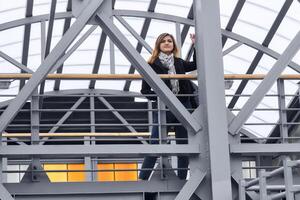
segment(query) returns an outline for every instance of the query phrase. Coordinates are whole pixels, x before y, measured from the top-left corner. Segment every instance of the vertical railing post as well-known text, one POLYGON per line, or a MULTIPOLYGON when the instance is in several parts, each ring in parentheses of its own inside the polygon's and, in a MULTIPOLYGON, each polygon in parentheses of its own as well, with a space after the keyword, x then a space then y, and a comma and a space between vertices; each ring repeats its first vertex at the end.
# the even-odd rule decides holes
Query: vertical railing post
POLYGON ((288 143, 288 134, 287 119, 286 106, 285 101, 285 97, 284 80, 282 79, 278 79, 277 81, 278 99, 279 114, 280 128, 280 135, 282 139, 282 143, 288 143))
POLYGON ((261 169, 259 173, 259 185, 260 189, 259 190, 260 194, 259 194, 260 196, 260 200, 267 200, 267 188, 266 175, 266 171, 265 169, 261 169))
POLYGON ((239 200, 246 200, 246 191, 245 184, 245 180, 241 179, 243 180, 240 180, 239 187, 239 200))
MULTIPOLYGON (((166 114, 166 107, 165 105, 159 97, 158 98, 157 104, 158 112, 158 121, 159 127, 158 125, 159 131, 159 144, 166 144, 167 142, 166 138, 167 140, 168 133, 166 123, 167 125, 166 114)), ((166 178, 166 174, 164 169, 167 165, 164 163, 168 162, 168 158, 163 156, 161 156, 160 159, 161 178, 161 179, 165 179, 166 178)))
POLYGON ((290 158, 288 156, 284 156, 283 164, 284 170, 284 177, 285 187, 286 193, 285 191, 286 196, 286 200, 294 200, 293 185, 293 180, 292 167, 290 158))
MULTIPOLYGON (((31 145, 35 145, 39 144, 39 131, 40 127, 39 126, 41 113, 37 110, 41 107, 42 109, 42 105, 39 105, 40 103, 38 94, 38 90, 36 89, 33 94, 32 98, 31 99, 31 108, 30 106, 31 112, 31 145)), ((32 172, 31 173, 31 177, 32 181, 39 181, 39 173, 35 172, 36 171, 40 169, 40 163, 39 158, 33 157, 32 160, 31 168, 32 172)))

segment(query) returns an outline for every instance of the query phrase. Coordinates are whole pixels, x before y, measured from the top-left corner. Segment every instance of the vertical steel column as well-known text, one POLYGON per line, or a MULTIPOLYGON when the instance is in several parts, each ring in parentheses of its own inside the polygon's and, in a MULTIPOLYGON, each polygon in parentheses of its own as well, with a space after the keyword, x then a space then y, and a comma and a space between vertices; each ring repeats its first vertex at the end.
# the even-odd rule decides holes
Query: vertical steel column
POLYGON ((115 52, 114 43, 110 40, 109 40, 110 60, 110 74, 115 74, 115 52))
MULTIPOLYGON (((0 161, 3 161, 1 162, 0 163, 0 184, 3 183, 7 182, 7 173, 2 173, 2 171, 7 170, 8 163, 8 159, 5 157, 0 157, 0 161)), ((3 147, 4 146, 7 146, 7 142, 2 142, 3 147)), ((3 137, 4 140, 7 140, 7 137, 3 137)))
POLYGON ((219 1, 215 0, 208 1, 202 0, 194 0, 194 13, 196 37, 196 53, 198 69, 199 94, 200 104, 203 104, 203 113, 205 121, 204 128, 204 133, 208 135, 209 141, 209 148, 211 183, 212 193, 213 199, 217 199, 232 200, 231 179, 228 136, 226 112, 225 97, 224 77, 222 57, 221 30, 220 24, 219 1))
POLYGON ((239 200, 246 200, 246 196, 245 185, 245 180, 240 180, 239 187, 239 200))
MULTIPOLYGON (((24 27, 23 43, 22 52, 22 58, 21 63, 26 66, 27 66, 28 61, 28 57, 29 47, 30 40, 31 24, 26 24, 24 27)), ((25 17, 27 18, 32 17, 33 5, 33 0, 27 0, 26 9, 25 17)), ((20 80, 20 84, 19 89, 21 90, 25 83, 25 80, 20 80)), ((21 69, 21 73, 24 73, 23 69, 22 71, 21 69)))
MULTIPOLYGON (((88 181, 93 181, 94 173, 95 172, 91 171, 93 168, 93 163, 92 158, 91 156, 88 156, 84 157, 84 162, 85 170, 87 170, 85 173, 85 180, 88 181)), ((92 92, 92 94, 90 93, 89 101, 90 105, 90 124, 92 124, 90 127, 90 131, 91 133, 95 133, 95 113, 94 109, 95 109, 94 99, 94 95, 92 92)), ((92 137, 93 138, 95 137, 86 136, 85 135, 84 140, 85 138, 84 145, 92 145, 93 142, 95 145, 95 141, 91 141, 92 137)))
POLYGON ((266 175, 267 175, 265 169, 261 169, 263 170, 260 170, 259 175, 259 184, 260 200, 267 200, 267 196, 268 198, 267 194, 266 175))
POLYGON ((177 46, 179 50, 179 57, 181 57, 182 53, 182 43, 181 38, 180 25, 179 23, 175 23, 176 35, 176 40, 177 46))
POLYGON ((278 99, 279 113, 280 131, 280 135, 282 139, 282 143, 288 143, 288 139, 287 141, 288 135, 287 118, 287 112, 285 108, 286 108, 285 99, 284 81, 283 79, 282 79, 278 79, 277 81, 278 99))
MULTIPOLYGON (((65 18, 64 26, 63 31, 63 35, 65 34, 68 29, 69 29, 71 24, 71 19, 73 18, 65 18)), ((66 12, 71 12, 72 10, 72 0, 68 0, 67 5, 66 12)), ((57 91, 59 90, 60 86, 60 84, 61 80, 55 80, 54 86, 54 90, 57 91)), ((56 74, 62 73, 63 69, 63 64, 61 64, 61 65, 57 70, 56 74)))
MULTIPOLYGON (((31 108, 30 106, 31 114, 31 137, 31 145, 35 145, 39 144, 39 130, 40 118, 39 107, 39 101, 38 90, 36 89, 33 94, 32 98, 31 99, 31 108)), ((31 169, 28 170, 32 170, 31 175, 31 180, 34 181, 39 181, 39 173, 33 172, 39 169, 39 158, 35 157, 32 157, 31 169)))
MULTIPOLYGON (((159 97, 158 98, 158 105, 157 103, 158 112, 159 136, 159 144, 165 144, 167 143, 166 139, 168 136, 167 128, 166 123, 167 125, 166 114, 166 107, 159 97)), ((164 164, 168 162, 168 158, 164 156, 160 156, 161 177, 161 179, 165 179, 166 177, 166 173, 164 169, 164 168, 168 165, 164 164)))
POLYGON ((45 21, 41 21, 41 61, 42 63, 45 57, 45 52, 46 46, 45 48, 46 42, 46 28, 45 21))
POLYGON ((284 156, 283 162, 284 172, 285 192, 286 190, 285 194, 286 200, 294 200, 293 185, 293 177, 291 165, 291 161, 289 157, 288 156, 284 156))
MULTIPOLYGON (((95 93, 92 93, 93 96, 90 96, 90 110, 91 108, 90 115, 90 123, 94 125, 91 126, 90 132, 92 133, 94 133, 96 132, 96 128, 95 126, 96 122, 95 111, 95 93)), ((94 159, 91 160, 92 168, 94 170, 96 170, 97 169, 98 159, 95 159, 95 156, 94 159)), ((93 171, 92 174, 92 181, 97 181, 97 172, 93 171)), ((91 141, 91 145, 96 145, 95 137, 89 137, 94 140, 91 141)))

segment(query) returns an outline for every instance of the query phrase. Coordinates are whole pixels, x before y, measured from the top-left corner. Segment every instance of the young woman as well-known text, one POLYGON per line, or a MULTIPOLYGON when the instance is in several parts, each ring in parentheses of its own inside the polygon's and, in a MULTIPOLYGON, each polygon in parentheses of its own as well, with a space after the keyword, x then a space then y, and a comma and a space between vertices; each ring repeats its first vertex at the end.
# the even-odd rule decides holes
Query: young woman
MULTIPOLYGON (((156 39, 155 47, 149 60, 148 59, 148 63, 157 74, 184 74, 187 72, 192 71, 196 69, 195 54, 192 62, 188 62, 178 57, 178 49, 173 36, 168 33, 163 33, 156 39)), ((175 95, 180 94, 193 94, 193 88, 189 80, 178 80, 172 79, 170 80, 164 80, 165 83, 175 95)), ((155 164, 157 157, 151 156, 147 156, 144 160, 141 171, 138 177, 143 180, 147 180, 149 177, 155 164), (142 170, 144 169, 150 169, 148 170, 142 170)), ((188 144, 187 133, 186 129, 182 126, 175 126, 175 135, 177 144, 188 144)), ((154 126, 151 133, 151 139, 150 144, 159 144, 158 140, 154 140, 159 137, 159 133, 158 126, 154 126)), ((188 157, 184 156, 178 156, 178 168, 187 168, 189 162, 188 157)), ((142 85, 141 93, 145 95, 155 94, 149 85, 143 80, 142 85)), ((178 98, 181 102, 186 108, 192 108, 191 104, 190 97, 186 96, 179 96, 178 98)), ((178 122, 175 116, 171 113, 167 111, 167 123, 176 123, 178 122)), ((186 179, 187 173, 187 169, 178 169, 178 177, 181 179, 186 179)), ((153 118, 153 123, 158 123, 158 118, 157 113, 154 113, 153 118)), ((151 96, 146 97, 151 100, 156 101, 158 98, 151 96)), ((193 43, 195 42, 195 35, 191 34, 190 36, 193 43)))

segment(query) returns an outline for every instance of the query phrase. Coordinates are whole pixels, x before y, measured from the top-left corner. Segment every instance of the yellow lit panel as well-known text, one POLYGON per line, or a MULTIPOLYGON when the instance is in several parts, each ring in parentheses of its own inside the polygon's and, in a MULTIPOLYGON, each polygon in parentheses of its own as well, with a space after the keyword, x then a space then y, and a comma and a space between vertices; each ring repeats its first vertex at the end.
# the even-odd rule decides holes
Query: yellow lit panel
POLYGON ((115 165, 115 169, 121 169, 125 170, 132 169, 132 171, 115 171, 115 181, 136 181, 138 180, 137 165, 136 163, 116 163, 115 165))
MULTIPOLYGON (((46 173, 48 176, 51 182, 67 182, 67 172, 46 172, 46 173)), ((44 164, 44 170, 67 170, 67 165, 65 164, 44 164)))

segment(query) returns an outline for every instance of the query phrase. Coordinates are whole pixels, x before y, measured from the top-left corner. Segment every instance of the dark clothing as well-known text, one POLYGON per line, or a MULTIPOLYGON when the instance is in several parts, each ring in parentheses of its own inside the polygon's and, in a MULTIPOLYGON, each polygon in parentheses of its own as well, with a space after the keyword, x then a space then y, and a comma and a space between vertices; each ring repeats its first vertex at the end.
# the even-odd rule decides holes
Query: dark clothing
MULTIPOLYGON (((188 72, 192 71, 196 69, 195 54, 194 54, 192 62, 188 62, 183 60, 184 59, 174 57, 174 65, 176 70, 176 74, 184 74, 188 72)), ((190 80, 179 80, 179 94, 193 94, 194 89, 193 88, 191 84, 190 80)), ((158 57, 154 62, 154 63, 150 65, 154 71, 158 74, 168 74, 168 69, 165 67, 163 65, 160 61, 158 57)), ((146 95, 149 94, 155 94, 154 92, 144 79, 142 83, 141 93, 146 95)), ((164 79, 163 81, 165 82, 168 87, 172 90, 171 87, 171 83, 169 79, 164 79)), ((156 100, 156 97, 146 97, 151 100, 156 100)), ((184 100, 187 98, 185 97, 179 97, 179 100, 184 100)))
MULTIPOLYGON (((151 174, 157 159, 157 157, 155 156, 147 156, 145 158, 141 168, 142 169, 139 175, 139 178, 143 180, 148 180, 151 174), (150 169, 148 170, 145 169, 150 169)), ((187 174, 187 170, 186 168, 188 167, 189 161, 187 156, 178 156, 177 163, 178 173, 178 177, 181 179, 186 179, 187 174)), ((176 144, 188 144, 188 140, 187 139, 188 135, 186 129, 182 126, 176 126, 174 127, 175 131, 175 138, 180 140, 176 140, 176 144)), ((178 121, 176 118, 172 113, 168 111, 166 114, 166 119, 167 123, 178 123, 178 121)), ((151 139, 158 139, 159 137, 159 128, 158 126, 154 126, 151 133, 151 139)), ((182 102, 185 107, 187 108, 191 108, 191 104, 189 100, 187 98, 187 101, 182 102)), ((158 123, 158 115, 156 111, 153 116, 153 123, 158 123)), ((150 144, 159 144, 159 140, 150 140, 150 144)))
MULTIPOLYGON (((188 62, 183 60, 184 59, 174 57, 174 63, 176 74, 184 74, 187 72, 192 71, 196 69, 195 54, 194 54, 192 62, 188 62)), ((147 156, 144 160, 139 177, 141 179, 146 180, 150 177, 152 170, 150 170, 154 167, 157 157, 153 156, 147 156), (142 170, 144 169, 150 169, 148 170, 142 170)), ((184 156, 178 156, 178 168, 186 168, 184 169, 178 170, 178 177, 181 179, 186 179, 187 173, 188 163, 189 165, 188 157, 184 156)), ((182 126, 175 126, 175 135, 176 139, 182 138, 186 138, 186 140, 176 140, 176 144, 188 144, 187 135, 188 137, 187 130, 182 126)), ((190 80, 179 80, 179 94, 193 94, 194 89, 193 88, 190 80)), ((154 71, 158 74, 168 74, 168 68, 164 67, 158 57, 154 62, 154 63, 150 65, 154 71)), ((147 83, 147 82, 143 80, 142 85, 141 93, 147 95, 152 94, 156 94, 147 83)), ((180 96, 178 98, 181 102, 186 108, 191 108, 191 100, 190 102, 191 97, 180 96)), ((178 123, 178 121, 174 115, 170 112, 167 112, 166 119, 168 123, 178 123)), ((151 138, 155 139, 159 138, 159 131, 158 126, 154 126, 151 133, 151 138)), ((170 80, 163 80, 172 92, 170 80)), ((154 123, 157 123, 157 113, 154 113, 153 119, 154 123)), ((158 144, 158 140, 151 140, 149 144, 158 144)), ((157 100, 157 98, 153 96, 149 97, 146 97, 150 100, 157 100)))

